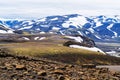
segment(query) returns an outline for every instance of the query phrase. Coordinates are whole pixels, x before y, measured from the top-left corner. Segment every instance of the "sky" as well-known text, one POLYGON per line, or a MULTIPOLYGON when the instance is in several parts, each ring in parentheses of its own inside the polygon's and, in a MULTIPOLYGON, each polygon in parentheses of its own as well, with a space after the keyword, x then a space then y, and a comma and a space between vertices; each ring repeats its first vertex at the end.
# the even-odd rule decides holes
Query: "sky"
POLYGON ((0 0, 0 18, 10 18, 12 19, 17 18, 34 19, 43 17, 48 16, 55 15, 59 15, 74 14, 78 14, 86 16, 90 16, 103 15, 120 15, 120 0, 0 0))

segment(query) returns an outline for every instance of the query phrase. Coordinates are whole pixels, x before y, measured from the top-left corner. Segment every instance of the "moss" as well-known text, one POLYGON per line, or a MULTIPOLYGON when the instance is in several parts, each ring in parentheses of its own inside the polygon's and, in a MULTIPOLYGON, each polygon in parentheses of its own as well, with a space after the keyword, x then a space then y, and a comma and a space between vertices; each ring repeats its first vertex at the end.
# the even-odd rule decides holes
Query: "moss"
POLYGON ((58 44, 47 42, 26 42, 24 43, 17 43, 7 44, 3 44, 0 46, 5 47, 6 47, 10 54, 15 55, 26 56, 37 57, 46 58, 57 61, 64 62, 64 63, 77 64, 89 63, 100 64, 98 65, 103 64, 120 64, 120 58, 113 57, 111 56, 101 54, 103 53, 91 51, 83 49, 78 49, 66 47, 61 45, 59 46, 58 44))

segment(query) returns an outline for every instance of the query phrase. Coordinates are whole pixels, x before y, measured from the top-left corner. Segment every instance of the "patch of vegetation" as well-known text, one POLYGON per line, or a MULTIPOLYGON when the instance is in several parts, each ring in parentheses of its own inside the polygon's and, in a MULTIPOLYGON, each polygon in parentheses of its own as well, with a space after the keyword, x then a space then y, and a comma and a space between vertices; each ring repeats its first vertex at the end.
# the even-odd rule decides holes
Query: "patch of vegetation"
POLYGON ((79 53, 81 54, 77 53, 63 53, 65 54, 61 54, 49 55, 41 56, 48 59, 57 61, 67 63, 80 65, 85 64, 89 64, 104 65, 120 65, 120 58, 118 58, 111 56, 106 55, 94 54, 85 54, 79 53))
POLYGON ((13 55, 24 56, 36 57, 45 58, 52 60, 58 61, 66 63, 75 64, 92 63, 101 65, 99 64, 120 64, 120 58, 113 57, 111 56, 103 55, 102 53, 98 52, 91 51, 83 49, 78 49, 66 47, 61 44, 56 43, 52 42, 54 43, 46 42, 26 42, 24 43, 17 43, 5 44, 1 44, 0 46, 2 47, 6 47, 8 49, 9 53, 13 55))

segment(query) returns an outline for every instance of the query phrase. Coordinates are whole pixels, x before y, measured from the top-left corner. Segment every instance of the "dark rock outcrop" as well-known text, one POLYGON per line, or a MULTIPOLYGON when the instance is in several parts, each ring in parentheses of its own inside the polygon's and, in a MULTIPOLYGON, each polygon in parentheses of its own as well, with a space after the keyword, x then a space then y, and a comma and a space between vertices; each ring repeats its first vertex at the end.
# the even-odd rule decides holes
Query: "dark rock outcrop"
POLYGON ((95 42, 91 39, 87 37, 79 35, 74 35, 74 37, 80 37, 84 40, 80 43, 80 42, 73 41, 75 40, 70 40, 64 43, 63 45, 65 46, 74 45, 78 45, 88 47, 94 47, 95 46, 95 42))

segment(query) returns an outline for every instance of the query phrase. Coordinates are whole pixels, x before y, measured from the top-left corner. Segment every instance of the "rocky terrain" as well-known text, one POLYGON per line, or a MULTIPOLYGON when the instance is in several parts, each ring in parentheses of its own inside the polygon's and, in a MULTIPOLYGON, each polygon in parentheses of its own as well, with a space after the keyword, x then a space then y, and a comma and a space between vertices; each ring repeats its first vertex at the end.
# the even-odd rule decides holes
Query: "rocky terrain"
POLYGON ((89 68, 85 66, 81 66, 69 64, 66 64, 49 60, 45 59, 37 58, 21 57, 20 56, 2 55, 1 53, 0 58, 0 80, 120 80, 120 72, 117 72, 111 71, 107 68, 97 68, 94 66, 90 68, 89 68))

